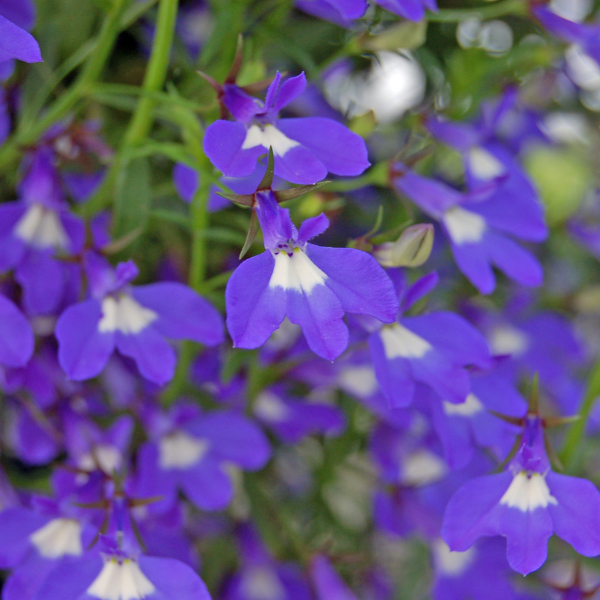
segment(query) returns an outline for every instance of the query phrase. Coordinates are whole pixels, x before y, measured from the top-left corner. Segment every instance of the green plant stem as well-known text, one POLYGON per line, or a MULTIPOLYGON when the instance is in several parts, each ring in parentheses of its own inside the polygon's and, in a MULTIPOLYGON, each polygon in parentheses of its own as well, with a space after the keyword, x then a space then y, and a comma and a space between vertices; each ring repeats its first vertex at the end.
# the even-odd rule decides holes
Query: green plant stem
POLYGON ((527 6, 523 0, 504 0, 490 5, 476 8, 458 9, 441 9, 437 13, 427 12, 426 17, 429 22, 459 22, 471 19, 490 19, 510 15, 527 15, 527 6))
MULTIPOLYGON (((160 0, 155 34, 151 54, 142 88, 146 92, 156 92, 161 90, 164 84, 170 57, 178 7, 178 0, 160 0)), ((140 99, 124 138, 124 147, 132 146, 141 142, 149 133, 153 120, 153 111, 156 101, 153 97, 146 95, 140 99)))
POLYGON ((567 471, 574 466, 574 464, 579 457, 581 449, 581 445, 585 437, 585 431, 589 416, 596 400, 600 395, 600 361, 598 361, 593 368, 589 377, 586 392, 579 413, 580 419, 573 423, 566 434, 562 449, 559 454, 559 458, 567 471))
POLYGON ((204 282, 206 277, 207 257, 207 238, 203 233, 208 227, 208 220, 207 203, 212 183, 212 179, 205 170, 201 175, 199 188, 194 196, 191 206, 192 232, 192 240, 190 266, 189 276, 188 280, 191 287, 200 294, 204 292, 204 282))
POLYGON ((74 85, 54 102, 40 119, 34 120, 31 126, 24 131, 18 132, 0 148, 0 171, 19 157, 21 146, 26 146, 34 142, 52 125, 66 116, 79 100, 86 95, 93 84, 100 75, 111 53, 118 34, 121 29, 121 18, 129 0, 116 0, 103 24, 95 47, 74 85))

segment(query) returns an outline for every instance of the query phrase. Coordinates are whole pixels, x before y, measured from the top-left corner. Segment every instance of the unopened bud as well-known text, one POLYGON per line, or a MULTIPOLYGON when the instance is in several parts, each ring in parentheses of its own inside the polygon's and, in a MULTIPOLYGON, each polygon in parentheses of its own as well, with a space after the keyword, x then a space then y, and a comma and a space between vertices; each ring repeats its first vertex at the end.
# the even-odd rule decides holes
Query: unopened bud
POLYGON ((418 224, 409 227, 403 231, 399 239, 394 242, 387 242, 379 245, 374 248, 373 255, 380 264, 385 267, 417 267, 422 265, 430 256, 433 244, 434 236, 434 230, 432 224, 418 224))

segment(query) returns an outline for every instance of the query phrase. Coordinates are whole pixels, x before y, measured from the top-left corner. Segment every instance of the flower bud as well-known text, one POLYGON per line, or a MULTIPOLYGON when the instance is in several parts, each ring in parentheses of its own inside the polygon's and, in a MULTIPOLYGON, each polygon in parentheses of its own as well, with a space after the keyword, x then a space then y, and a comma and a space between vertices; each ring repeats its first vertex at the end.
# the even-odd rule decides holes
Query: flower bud
POLYGON ((434 230, 432 224, 418 224, 409 227, 403 231, 398 240, 394 242, 387 242, 377 246, 374 248, 373 255, 380 264, 385 267, 417 267, 422 265, 430 256, 433 244, 434 234, 434 230))

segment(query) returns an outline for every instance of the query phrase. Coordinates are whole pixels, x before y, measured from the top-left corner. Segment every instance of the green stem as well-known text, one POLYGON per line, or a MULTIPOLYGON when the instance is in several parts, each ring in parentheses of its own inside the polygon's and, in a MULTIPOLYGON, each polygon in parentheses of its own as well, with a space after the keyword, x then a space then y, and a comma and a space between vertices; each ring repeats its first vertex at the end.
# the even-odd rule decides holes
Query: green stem
POLYGON ((191 208, 192 230, 192 239, 190 268, 188 280, 191 287, 196 291, 200 293, 204 292, 204 283, 206 275, 207 259, 207 237, 203 234, 208 227, 208 219, 207 204, 212 182, 212 178, 205 170, 200 177, 200 185, 192 201, 191 208))
POLYGON ((129 0, 115 0, 114 6, 104 22, 97 40, 96 47, 74 85, 54 103, 50 107, 43 117, 33 122, 32 126, 25 131, 18 133, 0 148, 0 171, 5 169, 7 165, 18 158, 21 146, 26 146, 34 142, 52 125, 66 116, 79 100, 88 93, 90 87, 100 75, 111 53, 118 34, 121 29, 121 18, 124 10, 129 0))
POLYGON ((599 360, 593 368, 589 378, 586 392, 579 413, 580 419, 573 423, 567 433, 561 450, 559 456, 562 463, 567 470, 572 467, 579 455, 581 450, 581 444, 585 437, 585 431, 588 419, 595 402, 600 394, 600 362, 599 360))
MULTIPOLYGON (((178 7, 178 0, 160 0, 157 22, 151 55, 142 88, 146 92, 153 92, 160 91, 164 84, 169 63, 178 7)), ((135 145, 142 141, 149 133, 153 120, 153 111, 156 101, 153 97, 146 95, 140 99, 123 141, 125 147, 135 145)))
POLYGON ((477 8, 457 9, 441 9, 436 13, 428 12, 426 17, 429 22, 459 22, 471 19, 480 19, 482 20, 496 18, 509 15, 527 15, 527 8, 524 0, 504 0, 493 4, 477 8))

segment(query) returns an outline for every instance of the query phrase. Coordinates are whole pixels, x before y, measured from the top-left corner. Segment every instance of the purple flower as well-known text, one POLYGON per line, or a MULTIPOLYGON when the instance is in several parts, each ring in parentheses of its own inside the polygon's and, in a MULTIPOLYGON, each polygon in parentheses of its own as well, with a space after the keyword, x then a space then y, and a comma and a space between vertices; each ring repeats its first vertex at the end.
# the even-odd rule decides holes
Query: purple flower
MULTIPOLYGON (((467 367, 473 365, 485 370, 490 364, 489 349, 483 336, 463 318, 450 312, 440 311, 413 317, 399 317, 396 323, 385 325, 371 335, 369 339, 374 369, 382 391, 392 407, 408 406, 413 400, 416 383, 420 382, 430 387, 444 399, 456 404, 464 402, 471 388, 467 367)), ((433 274, 420 279, 404 293, 400 314, 409 308, 435 286, 438 277, 433 274)))
POLYGON ((600 65, 600 23, 589 24, 573 22, 558 15, 544 6, 538 6, 533 9, 533 13, 544 27, 552 34, 571 44, 576 44, 581 47, 584 53, 591 57, 600 65))
MULTIPOLYGON (((489 183, 463 194, 441 182, 423 177, 397 164, 398 176, 394 178, 393 185, 432 217, 439 220, 449 239, 453 255, 459 268, 481 293, 488 294, 494 290, 496 283, 492 265, 496 266, 510 278, 525 286, 539 286, 542 282, 543 275, 541 266, 535 257, 512 240, 506 233, 525 240, 539 240, 546 236, 539 205, 492 193, 497 183, 489 183), (513 218, 518 213, 519 219, 513 218)), ((501 163, 486 150, 486 157, 492 157, 494 166, 501 163)), ((490 174, 493 167, 489 165, 486 172, 490 174)), ((481 173, 485 167, 480 165, 481 173)))
POLYGON ((32 25, 33 18, 27 14, 31 6, 29 2, 15 3, 15 2, 8 4, 4 0, 0 6, 0 64, 13 59, 17 59, 29 63, 38 62, 42 62, 42 59, 39 46, 34 37, 22 28, 32 25), (22 8, 17 5, 23 4, 22 8), (10 20, 12 17, 15 21, 10 20), (21 26, 16 23, 18 21, 21 26))
POLYGON ((214 307, 185 285, 172 282, 161 282, 135 288, 128 284, 139 272, 133 262, 120 263, 114 273, 103 260, 92 254, 86 254, 86 265, 92 298, 66 309, 58 320, 55 333, 59 343, 59 362, 69 377, 75 380, 83 380, 99 375, 116 347, 121 354, 132 358, 145 378, 158 384, 164 384, 172 378, 176 361, 175 352, 165 339, 187 339, 214 346, 223 341, 223 329, 221 317, 214 307))
POLYGON ((34 337, 33 332, 29 323, 18 307, 5 297, 0 294, 0 364, 11 367, 19 367, 24 365, 30 358, 33 352, 34 346, 34 337))
POLYGON ((332 566, 328 558, 323 555, 318 554, 313 557, 310 564, 310 576, 313 582, 317 600, 357 600, 356 596, 332 566))
POLYGON ((162 500, 153 505, 153 510, 164 510, 170 508, 177 499, 177 489, 182 489, 191 502, 205 510, 221 510, 229 504, 233 496, 233 485, 225 467, 229 462, 248 470, 258 470, 265 465, 271 454, 270 445, 259 427, 252 421, 233 411, 221 411, 202 415, 197 407, 185 403, 173 408, 168 415, 152 410, 146 416, 146 425, 154 440, 143 445, 138 454, 138 471, 137 493, 143 496, 163 496, 162 500))
POLYGON ((142 600, 210 600, 209 594, 203 582, 191 567, 175 559, 144 556, 136 556, 114 549, 103 548, 103 552, 91 551, 78 560, 66 561, 51 573, 35 596, 35 600, 142 600))
POLYGON ((370 315, 384 322, 393 321, 397 308, 397 300, 391 282, 383 270, 371 256, 359 250, 346 248, 328 248, 307 244, 308 240, 325 231, 329 220, 323 215, 306 220, 298 231, 290 219, 289 210, 280 208, 272 191, 256 192, 255 208, 263 231, 265 252, 243 262, 232 275, 226 289, 227 325, 236 347, 255 348, 261 346, 282 323, 287 315, 291 322, 301 326, 310 349, 323 358, 333 360, 345 350, 348 344, 348 329, 342 318, 345 312, 370 315))
POLYGON ((345 176, 360 175, 369 165, 366 146, 362 138, 334 120, 318 117, 279 119, 278 112, 304 91, 306 84, 304 73, 289 79, 280 85, 282 76, 278 73, 268 89, 265 103, 260 102, 233 84, 223 84, 223 102, 235 118, 235 122, 218 120, 209 126, 204 136, 204 150, 214 166, 227 176, 242 177, 249 175, 254 171, 258 158, 267 153, 272 146, 275 157, 275 175, 291 183, 311 184, 324 179, 328 172, 345 176))
POLYGON ((576 551, 585 556, 600 555, 600 494, 593 484, 586 480, 562 475, 551 471, 544 444, 543 424, 539 416, 529 415, 525 421, 520 448, 505 472, 473 479, 462 486, 449 502, 442 527, 442 536, 452 551, 467 551, 480 536, 502 535, 507 538, 507 557, 511 567, 522 574, 527 574, 539 568, 546 561, 548 540, 553 532, 573 546, 576 551))

